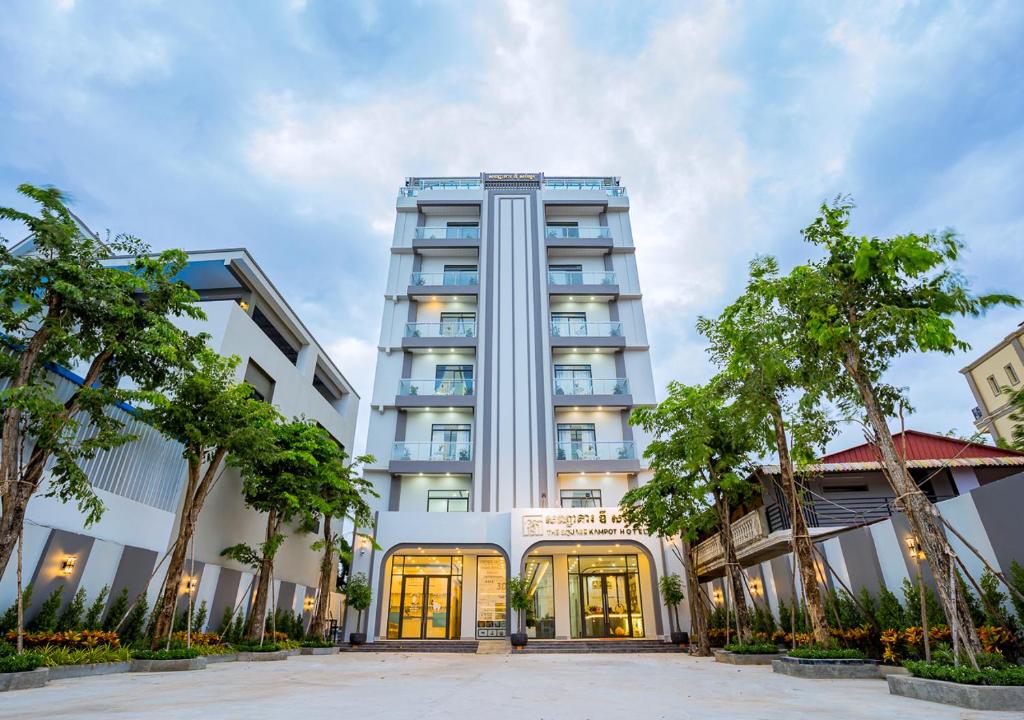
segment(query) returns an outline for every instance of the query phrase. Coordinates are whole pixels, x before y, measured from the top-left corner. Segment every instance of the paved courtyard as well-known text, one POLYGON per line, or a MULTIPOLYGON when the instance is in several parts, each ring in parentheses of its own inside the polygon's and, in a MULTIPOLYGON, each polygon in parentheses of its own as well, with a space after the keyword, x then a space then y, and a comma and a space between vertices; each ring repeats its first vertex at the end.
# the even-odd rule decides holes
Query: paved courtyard
POLYGON ((516 656, 433 654, 346 654, 323 657, 293 657, 284 662, 218 664, 198 672, 122 675, 55 681, 43 689, 0 693, 0 718, 99 719, 134 718, 217 718, 312 720, 316 718, 403 719, 466 718, 530 720, 743 719, 845 718, 923 720, 1020 717, 1012 713, 977 712, 890 696, 883 681, 808 681, 774 675, 767 667, 742 668, 679 655, 548 655, 516 656))

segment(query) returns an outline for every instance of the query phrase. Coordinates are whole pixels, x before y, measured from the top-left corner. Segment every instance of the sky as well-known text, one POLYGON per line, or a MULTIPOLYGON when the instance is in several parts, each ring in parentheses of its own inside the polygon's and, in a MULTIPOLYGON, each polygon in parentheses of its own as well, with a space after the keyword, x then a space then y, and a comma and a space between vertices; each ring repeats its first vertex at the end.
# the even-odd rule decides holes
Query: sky
MULTIPOLYGON (((960 269, 978 291, 1024 291, 1024 2, 658 2, 639 0, 437 2, 353 0, 158 1, 16 0, 6 2, 0 28, 0 204, 28 208, 14 190, 22 182, 55 185, 70 194, 73 209, 91 228, 140 236, 157 249, 247 247, 364 398, 370 397, 397 191, 406 176, 542 171, 550 175, 616 175, 627 188, 657 387, 662 391, 670 379, 699 383, 714 373, 694 325, 699 316, 716 314, 743 289, 747 263, 756 255, 775 254, 785 269, 811 256, 800 235, 823 201, 845 193, 855 198, 854 232, 879 236, 955 228, 967 245, 960 269)), ((1000 309, 956 324, 975 349, 963 355, 910 355, 896 362, 887 380, 907 389, 915 409, 906 424, 924 431, 971 433, 973 398, 958 369, 1024 322, 1024 310, 1000 309)), ((847 427, 830 449, 861 441, 857 427, 847 427)), ((356 449, 364 444, 368 409, 363 406, 356 449)), ((19 240, 17 228, 0 225, 0 235, 19 240)))

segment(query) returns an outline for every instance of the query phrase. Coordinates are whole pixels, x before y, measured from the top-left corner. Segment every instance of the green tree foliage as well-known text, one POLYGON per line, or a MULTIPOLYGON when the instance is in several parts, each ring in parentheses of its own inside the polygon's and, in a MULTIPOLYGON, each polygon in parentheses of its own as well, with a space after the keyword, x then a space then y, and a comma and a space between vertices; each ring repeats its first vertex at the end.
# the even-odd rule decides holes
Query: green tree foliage
MULTIPOLYGON (((0 635, 17 629, 17 597, 6 610, 0 618, 0 635)), ((27 610, 31 603, 33 588, 31 582, 22 590, 22 607, 27 610)))
POLYGON ((205 341, 176 328, 174 318, 202 318, 195 293, 175 278, 188 260, 182 251, 169 251, 148 257, 146 245, 126 235, 103 242, 80 229, 59 190, 20 185, 19 192, 40 206, 37 216, 11 208, 0 208, 0 219, 23 225, 32 236, 33 252, 13 254, 5 243, 0 249, 0 328, 9 351, 0 353, 0 376, 7 381, 0 395, 2 414, 0 475, 0 573, 6 567, 20 533, 29 499, 39 490, 44 471, 48 473, 47 494, 66 502, 75 501, 89 524, 99 520, 104 507, 79 463, 133 439, 110 407, 119 402, 152 403, 171 369, 187 362, 205 341), (82 384, 66 398, 56 392, 53 365, 68 368, 87 366, 82 384), (107 265, 118 254, 137 256, 125 271, 107 265))
POLYGON ((357 631, 362 626, 361 622, 362 614, 370 605, 372 601, 372 591, 366 576, 364 573, 358 573, 350 579, 347 588, 346 599, 346 603, 348 607, 357 611, 357 618, 356 625, 357 631))
POLYGON ((680 625, 678 613, 678 606, 685 600, 685 596, 681 579, 677 574, 662 574, 659 581, 659 588, 662 599, 666 606, 672 610, 672 614, 671 618, 674 619, 674 627, 678 629, 680 625))
MULTIPOLYGON (((800 352, 814 359, 825 377, 837 378, 830 391, 849 410, 861 410, 879 450, 883 467, 936 578, 948 579, 952 571, 950 548, 930 502, 904 467, 887 423, 899 407, 910 406, 902 392, 882 381, 894 361, 905 353, 936 351, 949 354, 969 348, 956 334, 952 317, 975 316, 999 304, 1020 305, 1016 298, 1003 294, 975 295, 954 266, 963 245, 952 232, 902 235, 886 239, 854 235, 849 232, 851 202, 841 199, 822 206, 819 216, 803 232, 804 238, 824 253, 822 258, 797 267, 784 280, 780 297, 787 312, 798 320, 800 352)), ((961 627, 969 657, 973 658, 982 649, 963 594, 954 582, 952 594, 946 581, 937 583, 945 614, 961 627)))
POLYGON ((201 632, 205 626, 208 612, 206 600, 202 600, 197 607, 194 608, 191 626, 192 630, 201 632))
POLYGON ((999 579, 986 568, 979 579, 978 583, 982 593, 981 602, 985 612, 985 620, 986 624, 998 626, 1006 625, 1008 620, 1005 609, 1005 604, 1008 598, 1008 593, 1003 592, 999 579))
POLYGON ((103 616, 109 594, 109 585, 104 585, 94 600, 89 606, 82 623, 84 629, 93 630, 97 630, 101 629, 103 621, 103 616))
POLYGON ((86 610, 85 606, 86 594, 84 588, 80 588, 75 594, 72 599, 63 610, 60 615, 57 622, 57 631, 69 631, 82 629, 83 616, 86 610))
MULTIPOLYGON (((134 606, 121 628, 119 635, 123 645, 133 645, 139 643, 145 635, 149 610, 148 597, 143 593, 134 606)), ((113 620, 116 625, 123 613, 113 620)))
POLYGON ((129 609, 129 604, 128 589, 126 586, 114 599, 106 615, 103 625, 103 630, 108 631, 113 631, 117 630, 118 625, 125 616, 129 609))
MULTIPOLYGON (((902 586, 904 615, 903 620, 903 627, 921 626, 921 613, 920 594, 918 586, 905 577, 902 586)), ((930 627, 946 624, 946 617, 933 589, 925 584, 924 594, 927 619, 930 627)))
POLYGON ((65 586, 61 585, 56 588, 44 602, 34 617, 29 623, 27 627, 30 631, 37 632, 56 632, 60 609, 62 604, 62 594, 65 586))
MULTIPOLYGON (((879 592, 876 616, 878 626, 881 630, 892 629, 903 629, 909 626, 905 621, 906 614, 903 607, 895 594, 883 586, 879 592)), ((920 625, 919 617, 911 624, 920 625)))
MULTIPOLYGON (((1019 593, 1024 594, 1024 568, 1015 560, 1012 562, 1008 580, 1019 593)), ((1016 595, 1011 594, 1011 599, 1018 622, 1024 625, 1024 602, 1016 595)))
POLYGON ((184 572, 187 552, 203 505, 225 465, 240 466, 252 462, 252 458, 271 449, 271 428, 279 415, 273 407, 252 397, 252 387, 236 381, 237 357, 224 358, 205 348, 197 355, 195 363, 170 374, 168 398, 144 413, 144 417, 167 437, 182 444, 187 467, 187 476, 178 526, 163 587, 154 610, 153 646, 157 647, 168 635, 184 572))

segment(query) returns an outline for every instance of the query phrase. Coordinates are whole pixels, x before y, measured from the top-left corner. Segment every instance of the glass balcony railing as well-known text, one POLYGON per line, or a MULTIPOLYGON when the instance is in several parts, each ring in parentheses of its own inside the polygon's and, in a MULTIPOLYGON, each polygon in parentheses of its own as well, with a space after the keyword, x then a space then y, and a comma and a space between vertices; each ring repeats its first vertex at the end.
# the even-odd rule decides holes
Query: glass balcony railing
POLYGON ((454 239, 468 239, 479 240, 480 236, 480 231, 479 227, 416 227, 414 234, 414 239, 441 239, 445 240, 454 239))
POLYGON ((617 285, 617 276, 615 272, 611 271, 548 271, 548 282, 552 285, 563 286, 586 285, 617 285))
POLYGON ((628 395, 630 391, 628 379, 624 378, 598 379, 588 378, 554 378, 554 395, 578 395, 582 396, 603 395, 628 395))
POLYGON ((401 379, 399 387, 398 396, 467 396, 473 394, 473 378, 467 378, 458 380, 450 379, 439 380, 435 379, 401 379))
POLYGON ((410 275, 410 285, 415 286, 460 286, 479 285, 479 271, 446 271, 444 272, 415 272, 410 275))
POLYGON ((545 233, 547 239, 604 239, 611 238, 610 228, 601 226, 591 227, 561 226, 546 226, 545 233))
POLYGON ((618 337, 623 336, 622 323, 617 321, 613 322, 593 322, 581 320, 551 320, 551 335, 555 337, 618 337))
POLYGON ((418 195, 421 190, 479 190, 481 187, 479 178, 438 178, 436 179, 421 179, 401 188, 399 192, 403 196, 412 197, 418 195))
POLYGON ((405 337, 440 338, 450 337, 457 338, 465 337, 471 338, 476 336, 476 321, 446 321, 430 323, 406 323, 405 337))
POLYGON ((627 460, 636 458, 634 442, 630 441, 596 442, 582 441, 566 441, 557 443, 556 460, 580 460, 584 461, 599 460, 627 460))
POLYGON ((544 184, 544 188, 548 190, 591 190, 602 191, 611 196, 625 196, 625 187, 605 184, 601 179, 545 179, 544 184))
POLYGON ((432 462, 455 461, 472 461, 472 442, 404 442, 398 441, 393 444, 391 460, 400 461, 423 461, 432 462))

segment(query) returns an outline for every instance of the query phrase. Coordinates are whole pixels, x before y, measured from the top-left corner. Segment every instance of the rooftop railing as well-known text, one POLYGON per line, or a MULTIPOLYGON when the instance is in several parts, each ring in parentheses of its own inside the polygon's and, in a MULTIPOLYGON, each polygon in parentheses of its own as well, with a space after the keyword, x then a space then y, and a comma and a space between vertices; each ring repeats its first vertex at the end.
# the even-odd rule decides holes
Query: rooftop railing
POLYGON ((590 441, 565 441, 556 443, 556 460, 579 461, 610 460, 627 460, 636 458, 635 447, 633 441, 588 442, 590 441))
POLYGON ((398 441, 393 444, 391 459, 397 461, 418 461, 435 462, 468 461, 472 460, 472 442, 410 442, 398 441))
POLYGON ((479 190, 481 186, 479 178, 423 178, 411 182, 400 189, 400 194, 404 196, 416 196, 421 190, 479 190))
POLYGON ((591 227, 563 226, 546 226, 545 233, 547 239, 606 239, 611 238, 610 228, 601 226, 591 227))
POLYGON ((605 395, 628 395, 630 391, 628 379, 622 378, 599 379, 595 378, 554 378, 553 385, 555 395, 578 395, 582 396, 605 395))
POLYGON ((591 190, 602 191, 611 196, 623 196, 626 194, 624 186, 612 185, 601 179, 579 178, 563 178, 561 179, 545 179, 544 184, 544 189, 555 190, 591 190))
POLYGON ((478 240, 480 237, 480 228, 467 226, 443 227, 430 227, 422 226, 415 228, 414 235, 414 239, 442 239, 446 240, 455 239, 474 239, 478 240))
POLYGON ((617 285, 617 274, 613 271, 548 271, 548 284, 559 286, 590 285, 617 285))
MULTIPOLYGON (((802 504, 805 519, 809 527, 832 527, 852 525, 889 518, 898 512, 894 497, 868 497, 866 498, 837 498, 833 499, 809 498, 804 500, 802 504)), ((766 507, 766 515, 770 532, 789 529, 791 526, 789 513, 786 508, 776 504, 766 507)), ((951 495, 929 495, 929 499, 934 503, 953 498, 951 495)))
POLYGON ((476 336, 476 321, 469 320, 461 321, 424 322, 416 323, 406 323, 405 337, 439 338, 450 337, 462 337, 471 338, 476 336))
POLYGON ((473 394, 473 381, 471 377, 462 379, 404 379, 400 380, 398 395, 403 396, 467 396, 473 394))
POLYGON ((478 285, 479 279, 479 271, 445 271, 443 272, 415 272, 410 274, 410 285, 415 286, 457 286, 478 285))
POLYGON ((557 337, 619 337, 623 335, 622 323, 618 321, 610 322, 594 322, 582 320, 556 320, 551 320, 551 335, 557 337))

